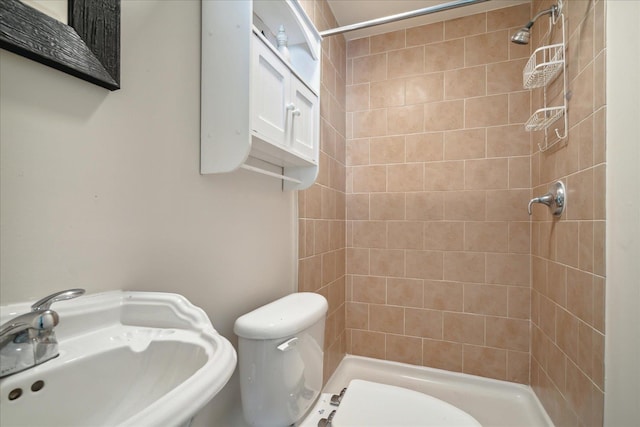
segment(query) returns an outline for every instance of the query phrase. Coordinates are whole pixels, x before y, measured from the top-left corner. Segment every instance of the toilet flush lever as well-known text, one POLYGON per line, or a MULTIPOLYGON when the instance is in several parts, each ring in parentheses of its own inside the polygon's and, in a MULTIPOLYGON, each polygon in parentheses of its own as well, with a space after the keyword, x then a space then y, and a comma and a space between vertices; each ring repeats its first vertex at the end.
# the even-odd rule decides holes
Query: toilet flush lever
POLYGON ((284 352, 291 350, 295 347, 297 346, 299 339, 298 337, 294 337, 277 346, 277 349, 284 352))
POLYGON ((562 213, 566 204, 566 193, 564 184, 559 180, 550 186, 549 191, 545 195, 531 199, 528 205, 528 214, 532 216, 532 205, 535 203, 539 203, 544 204, 549 207, 554 216, 560 216, 562 213))

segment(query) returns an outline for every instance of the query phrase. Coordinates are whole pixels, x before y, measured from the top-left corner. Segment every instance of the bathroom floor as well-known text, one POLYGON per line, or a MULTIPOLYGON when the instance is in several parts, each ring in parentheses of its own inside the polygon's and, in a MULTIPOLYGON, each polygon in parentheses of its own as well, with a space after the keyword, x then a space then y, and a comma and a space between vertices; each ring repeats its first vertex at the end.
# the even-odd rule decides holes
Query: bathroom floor
MULTIPOLYGON (((425 393, 452 404, 471 415, 485 427, 492 426, 527 427, 554 426, 530 387, 524 385, 435 369, 348 355, 343 360, 324 388, 322 397, 317 405, 324 405, 329 409, 328 400, 331 394, 337 394, 353 379, 360 379, 402 387, 425 393)), ((320 416, 309 415, 301 427, 316 426, 320 416)))

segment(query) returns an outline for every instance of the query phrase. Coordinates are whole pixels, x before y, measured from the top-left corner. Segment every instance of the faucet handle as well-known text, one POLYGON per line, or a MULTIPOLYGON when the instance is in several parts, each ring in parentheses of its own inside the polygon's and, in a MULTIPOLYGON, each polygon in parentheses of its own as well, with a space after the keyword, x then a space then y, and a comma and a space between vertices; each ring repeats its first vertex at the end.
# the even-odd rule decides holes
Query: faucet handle
POLYGON ((28 329, 32 329, 38 331, 51 330, 59 323, 59 316, 55 311, 47 309, 29 312, 16 317, 0 326, 0 338, 4 338, 8 336, 13 335, 28 329))
POLYGON ((536 198, 531 199, 528 204, 528 209, 527 207, 528 215, 531 216, 532 214, 532 205, 535 203, 539 203, 539 198, 536 197, 536 198))
POLYGON ((84 294, 85 290, 80 288, 76 288, 57 292, 53 294, 47 296, 41 299, 34 303, 31 307, 32 311, 37 311, 48 310, 53 303, 78 297, 84 294))
POLYGON ((532 215, 532 205, 535 203, 540 203, 547 206, 551 209, 553 216, 560 216, 562 213, 566 204, 566 192, 564 184, 559 180, 550 186, 549 191, 545 195, 531 199, 527 209, 530 216, 532 215))

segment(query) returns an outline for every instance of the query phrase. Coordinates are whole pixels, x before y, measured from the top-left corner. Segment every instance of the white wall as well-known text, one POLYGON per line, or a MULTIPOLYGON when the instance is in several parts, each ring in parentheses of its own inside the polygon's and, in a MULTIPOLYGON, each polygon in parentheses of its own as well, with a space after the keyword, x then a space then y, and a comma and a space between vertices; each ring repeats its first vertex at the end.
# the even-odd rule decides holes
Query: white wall
POLYGON ((607 1, 607 154, 607 247, 606 320, 605 355, 605 426, 625 426, 640 418, 640 263, 640 121, 640 80, 640 31, 637 24, 640 14, 640 3, 635 0, 607 1))
MULTIPOLYGON (((111 92, 0 49, 0 197, 0 293, 1 303, 32 300, 61 289, 81 286, 91 293, 113 289, 179 292, 206 310, 216 328, 235 344, 232 328, 235 318, 255 307, 294 290, 297 249, 295 240, 296 194, 282 191, 280 181, 245 172, 206 176, 199 175, 200 0, 126 0, 122 2, 121 91, 111 92)), ((200 424, 211 424, 224 404, 210 406, 198 420, 200 424)), ((238 400, 237 383, 232 383, 220 396, 220 402, 238 400)))

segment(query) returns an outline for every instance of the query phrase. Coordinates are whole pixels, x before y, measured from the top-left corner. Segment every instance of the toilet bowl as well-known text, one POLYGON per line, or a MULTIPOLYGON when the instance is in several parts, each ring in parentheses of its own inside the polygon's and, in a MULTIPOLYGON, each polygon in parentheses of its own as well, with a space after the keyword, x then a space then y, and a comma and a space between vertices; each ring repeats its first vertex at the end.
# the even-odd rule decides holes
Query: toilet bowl
POLYGON ((397 427, 436 426, 459 426, 478 427, 482 425, 470 415, 455 406, 429 395, 400 387, 387 385, 358 379, 353 379, 349 384, 338 406, 331 404, 331 394, 323 394, 312 412, 300 423, 298 427, 316 427, 322 425, 330 425, 334 427, 390 426, 397 427))
POLYGON ((293 425, 304 427, 328 426, 339 427, 376 426, 481 426, 473 417, 452 405, 426 394, 398 387, 356 379, 352 381, 340 395, 321 394, 323 374, 323 352, 325 320, 328 306, 326 298, 314 293, 295 293, 270 303, 240 317, 235 322, 234 331, 239 338, 238 345, 240 384, 243 414, 247 422, 253 426, 268 426, 281 427, 293 425))

